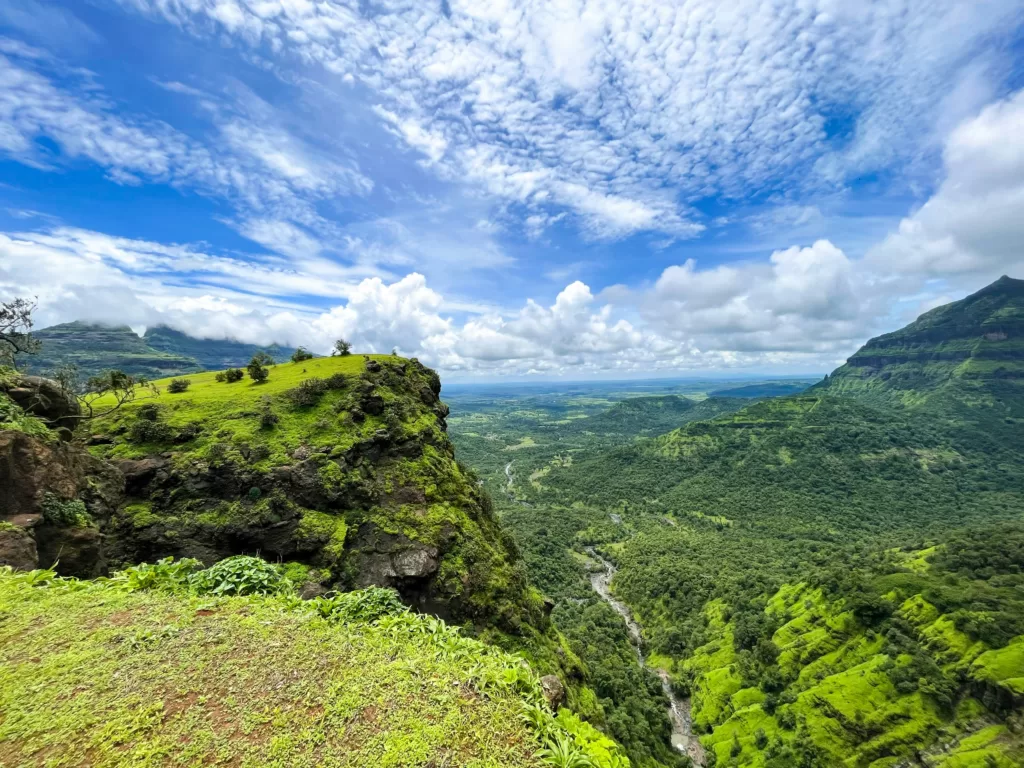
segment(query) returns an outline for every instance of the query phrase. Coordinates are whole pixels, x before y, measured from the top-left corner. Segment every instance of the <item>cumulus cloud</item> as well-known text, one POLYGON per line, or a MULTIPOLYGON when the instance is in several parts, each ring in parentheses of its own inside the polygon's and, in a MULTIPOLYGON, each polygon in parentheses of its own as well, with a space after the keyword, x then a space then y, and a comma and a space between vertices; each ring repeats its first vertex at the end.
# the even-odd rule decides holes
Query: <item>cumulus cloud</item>
POLYGON ((951 133, 943 153, 946 176, 936 192, 918 211, 902 220, 898 230, 869 252, 868 259, 878 270, 927 279, 941 278, 953 281, 987 279, 1006 273, 1024 274, 1024 169, 1024 93, 1023 89, 1006 99, 990 105, 973 118, 962 123, 951 133))
POLYGON ((850 265, 844 254, 824 240, 808 248, 777 252, 768 268, 753 264, 699 271, 694 262, 668 268, 653 286, 616 300, 598 296, 582 281, 571 282, 548 304, 528 299, 519 309, 503 311, 471 306, 453 306, 417 272, 387 280, 378 276, 328 275, 325 264, 313 258, 302 273, 272 257, 226 257, 185 245, 169 245, 115 237, 87 230, 61 227, 46 231, 0 234, 0 296, 37 295, 40 326, 79 319, 138 327, 165 324, 203 338, 236 338, 247 342, 300 344, 325 353, 337 337, 348 338, 358 349, 386 352, 394 347, 449 372, 503 374, 632 373, 774 364, 831 365, 836 351, 863 330, 849 321, 850 265), (288 298, 304 294, 321 297, 323 309, 288 298))

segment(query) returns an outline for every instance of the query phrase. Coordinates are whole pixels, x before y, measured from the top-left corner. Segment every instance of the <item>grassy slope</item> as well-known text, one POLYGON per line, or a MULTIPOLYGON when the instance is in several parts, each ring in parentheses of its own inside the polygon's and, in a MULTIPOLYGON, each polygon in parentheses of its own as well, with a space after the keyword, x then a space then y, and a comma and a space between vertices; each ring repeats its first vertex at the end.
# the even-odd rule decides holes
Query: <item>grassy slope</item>
MULTIPOLYGON (((138 398, 110 416, 88 425, 94 434, 129 423, 139 408, 151 403, 166 408, 165 421, 174 428, 194 424, 217 428, 203 433, 189 449, 189 453, 201 452, 204 447, 213 442, 236 444, 265 444, 273 451, 267 459, 272 463, 283 461, 301 444, 348 446, 362 438, 371 436, 382 424, 379 417, 370 416, 360 425, 335 421, 326 429, 317 429, 316 424, 324 415, 319 407, 289 412, 283 426, 273 430, 262 430, 258 418, 242 418, 247 414, 254 417, 264 397, 276 398, 313 376, 324 378, 338 373, 355 378, 364 372, 366 360, 361 354, 344 357, 327 357, 271 366, 268 380, 260 385, 247 378, 229 384, 215 381, 216 372, 192 373, 182 376, 191 382, 187 391, 176 394, 167 392, 168 379, 157 380, 158 396, 141 389, 138 398)), ((108 453, 113 457, 139 457, 151 452, 146 445, 133 445, 126 441, 119 441, 108 453)), ((112 403, 112 397, 97 400, 95 407, 99 413, 112 403)), ((324 403, 330 405, 339 397, 330 392, 324 403)), ((390 360, 390 356, 372 355, 369 359, 390 360)))
POLYGON ((522 712, 527 689, 482 683, 505 678, 517 660, 458 637, 431 620, 408 617, 389 630, 385 622, 334 624, 274 597, 218 598, 127 591, 100 583, 76 582, 40 587, 31 585, 32 576, 0 575, 0 764, 10 766, 288 766, 535 766, 536 735, 516 713, 522 712))

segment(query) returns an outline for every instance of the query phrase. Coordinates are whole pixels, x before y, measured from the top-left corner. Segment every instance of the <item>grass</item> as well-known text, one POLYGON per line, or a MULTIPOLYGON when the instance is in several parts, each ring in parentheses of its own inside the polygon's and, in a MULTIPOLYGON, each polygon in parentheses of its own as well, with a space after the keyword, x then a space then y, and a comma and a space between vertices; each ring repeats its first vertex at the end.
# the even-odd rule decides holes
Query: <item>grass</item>
POLYGON ((54 579, 51 572, 18 573, 0 570, 0 765, 61 767, 224 766, 254 767, 427 766, 522 767, 548 764, 541 747, 555 745, 578 758, 587 755, 598 768, 629 768, 615 744, 565 711, 557 718, 542 708, 539 682, 519 658, 462 636, 439 620, 398 612, 372 619, 322 617, 319 602, 301 602, 288 592, 278 596, 212 597, 163 581, 162 590, 135 587, 132 581, 54 579))

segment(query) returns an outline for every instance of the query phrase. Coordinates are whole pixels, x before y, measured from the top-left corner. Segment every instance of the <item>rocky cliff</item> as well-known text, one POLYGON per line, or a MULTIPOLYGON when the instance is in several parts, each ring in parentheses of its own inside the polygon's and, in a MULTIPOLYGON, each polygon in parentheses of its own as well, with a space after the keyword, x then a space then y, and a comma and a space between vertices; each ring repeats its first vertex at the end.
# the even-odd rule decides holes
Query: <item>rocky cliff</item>
POLYGON ((287 564, 309 596, 333 587, 346 589, 374 585, 395 587, 408 603, 443 617, 494 625, 511 632, 546 623, 543 600, 529 585, 513 541, 500 527, 475 476, 456 462, 444 421, 449 409, 440 400, 438 375, 415 361, 388 356, 349 356, 272 366, 267 383, 218 381, 214 373, 192 374, 186 391, 174 394, 160 381, 159 394, 143 396, 114 413, 80 427, 75 445, 12 429, 0 433, 0 512, 10 561, 30 557, 26 531, 34 538, 39 563, 67 574, 92 576, 117 566, 169 556, 194 557, 208 564, 234 554, 254 554, 287 564))

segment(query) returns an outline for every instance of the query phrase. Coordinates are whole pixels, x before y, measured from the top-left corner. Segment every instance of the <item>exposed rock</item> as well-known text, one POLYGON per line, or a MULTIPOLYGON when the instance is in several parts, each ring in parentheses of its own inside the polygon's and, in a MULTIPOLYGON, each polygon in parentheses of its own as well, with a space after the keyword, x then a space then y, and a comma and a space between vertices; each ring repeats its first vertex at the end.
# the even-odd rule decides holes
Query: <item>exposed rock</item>
POLYGON ((93 578, 107 573, 107 563, 103 547, 103 537, 96 527, 58 527, 50 525, 38 526, 35 532, 38 550, 38 561, 41 567, 54 569, 60 575, 84 578, 93 578))
POLYGON ((554 675, 546 675, 540 679, 543 694, 546 701, 551 710, 555 712, 565 703, 566 694, 565 689, 559 678, 554 675))
POLYGON ((134 460, 122 460, 117 463, 117 467, 124 477, 126 490, 130 494, 137 494, 154 480, 159 472, 163 471, 169 463, 166 459, 156 456, 151 456, 142 459, 134 460))
POLYGON ((356 582, 357 587, 379 586, 384 587, 394 587, 402 591, 402 587, 419 586, 416 582, 426 581, 436 573, 439 566, 438 548, 413 541, 401 533, 395 534, 384 532, 375 523, 364 523, 358 530, 354 550, 362 562, 356 582))
POLYGON ((0 566, 9 566, 17 570, 32 570, 38 567, 38 555, 35 540, 29 531, 24 528, 15 525, 0 527, 0 566))
POLYGON ((366 371, 374 373, 381 371, 381 366, 379 362, 374 360, 369 360, 366 364, 366 371))
POLYGON ((4 382, 0 382, 0 388, 23 410, 44 420, 51 428, 62 430, 62 436, 70 438, 70 432, 78 424, 81 411, 80 405, 75 397, 66 393, 58 382, 42 377, 19 374, 4 382))
POLYGON ((371 392, 363 396, 360 404, 363 411, 368 414, 377 416, 383 413, 385 404, 383 398, 378 394, 371 392))

